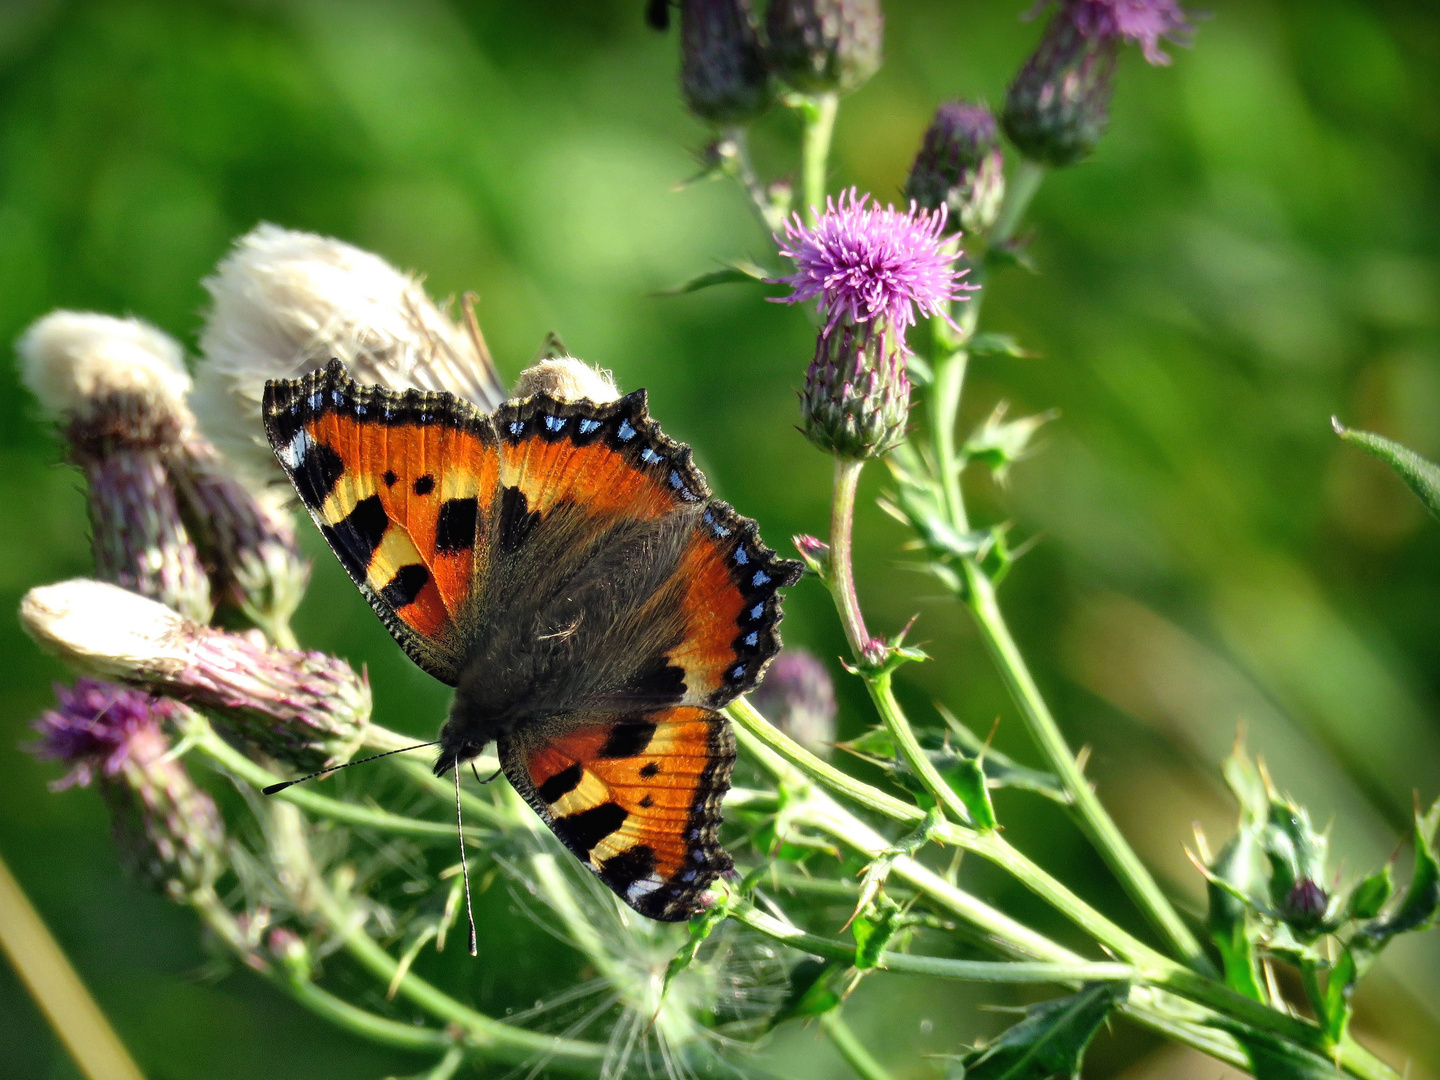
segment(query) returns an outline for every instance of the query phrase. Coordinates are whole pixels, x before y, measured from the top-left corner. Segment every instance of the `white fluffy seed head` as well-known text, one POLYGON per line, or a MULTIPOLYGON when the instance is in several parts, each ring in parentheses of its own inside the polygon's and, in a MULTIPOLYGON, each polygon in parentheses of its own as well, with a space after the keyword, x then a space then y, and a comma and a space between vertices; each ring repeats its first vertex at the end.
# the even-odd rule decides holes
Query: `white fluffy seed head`
POLYGON ((200 338, 202 358, 197 368, 194 405, 205 433, 240 467, 263 477, 276 474, 261 422, 261 399, 266 380, 298 377, 336 358, 345 363, 356 381, 399 389, 446 390, 490 412, 504 400, 504 390, 479 336, 459 326, 429 299, 417 278, 400 272, 380 257, 334 239, 262 224, 240 239, 205 283, 213 302, 200 338))
POLYGON ((179 343, 155 327, 137 319, 123 319, 95 313, 56 310, 31 325, 17 342, 21 379, 52 419, 88 418, 99 404, 120 394, 138 401, 157 413, 183 420, 189 415, 185 400, 191 385, 179 343))
POLYGON ((514 397, 523 398, 543 393, 561 401, 587 400, 599 404, 617 400, 620 396, 610 373, 593 367, 573 357, 567 356, 542 360, 521 373, 514 391, 514 397))
POLYGON ((19 613, 23 628, 40 646, 83 673, 131 681, 148 681, 178 674, 190 664, 191 646, 200 632, 200 627, 163 604, 114 585, 90 579, 79 578, 31 589, 22 599, 19 613))

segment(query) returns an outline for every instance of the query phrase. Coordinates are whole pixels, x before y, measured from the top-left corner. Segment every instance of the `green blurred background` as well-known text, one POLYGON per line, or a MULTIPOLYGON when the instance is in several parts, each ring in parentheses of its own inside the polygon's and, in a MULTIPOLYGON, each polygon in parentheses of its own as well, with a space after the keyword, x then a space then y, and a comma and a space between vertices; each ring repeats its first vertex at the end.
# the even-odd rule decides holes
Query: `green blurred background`
MULTIPOLYGON (((1215 769, 1241 719, 1280 783, 1334 825, 1335 851, 1352 871, 1383 861, 1403 832, 1413 797, 1440 793, 1440 529, 1390 475, 1330 434, 1329 415, 1440 454, 1440 13, 1425 0, 1213 0, 1194 42, 1167 70, 1124 58, 1110 133, 1091 162, 1049 177, 1035 205, 1037 277, 1012 271, 987 296, 984 326, 1017 334, 1035 358, 979 363, 967 395, 967 425, 1001 400, 1063 414, 1003 492, 979 478, 972 497, 1040 543, 1007 580, 1003 598, 1046 692, 1121 825, 1187 904, 1202 894, 1182 850, 1194 821, 1222 840, 1233 814, 1215 769)), ((7 0, 0 7, 0 340, 57 306, 141 315, 193 346, 205 297, 199 283, 235 237, 261 220, 332 234, 425 273, 436 295, 478 290, 484 329, 508 378, 557 330, 575 353, 614 370, 625 390, 645 385, 668 432, 691 443, 715 488, 762 523, 769 542, 824 529, 829 465, 792 428, 811 337, 805 317, 735 285, 663 301, 650 295, 732 256, 765 256, 766 243, 734 190, 718 182, 677 191, 706 135, 677 102, 675 42, 643 27, 640 0, 550 2, 7 0)), ((94 791, 46 792, 57 771, 18 749, 61 672, 5 617, 0 624, 0 849, 150 1077, 373 1077, 418 1071, 423 1062, 342 1037, 245 973, 212 971, 192 918, 123 878, 94 791)), ((1029 1, 889 0, 885 69, 841 109, 833 180, 894 198, 933 105, 944 96, 982 96, 996 104, 1039 29, 1018 19, 1029 1)), ((0 366, 0 608, 12 612, 27 587, 88 571, 81 485, 7 363, 0 366)), ((859 589, 876 630, 894 631, 912 614, 935 662, 908 670, 905 691, 918 713, 939 697, 982 732, 1000 715, 1000 745, 1030 758, 1019 724, 962 613, 901 564, 901 532, 866 500, 859 519, 859 589)), ((369 665, 381 723, 428 737, 445 709, 445 693, 407 663, 310 534, 318 572, 297 626, 303 642, 369 665)), ((863 985, 850 1018, 882 1061, 951 1052, 1006 1021, 980 1006, 1015 999, 888 976, 863 985)), ((1402 944, 1360 994, 1359 1031, 1415 1077, 1436 1075, 1440 1055, 1440 950, 1434 937, 1402 944)), ((556 946, 492 896, 480 964, 457 971, 481 1006, 500 1014, 552 991, 556 946)), ((1011 837, 1117 917, 1135 921, 1100 865, 1063 819, 1013 798, 999 807, 1011 837)), ((0 964, 0 1077, 77 1075, 9 969, 0 964)), ((1222 1066, 1174 1054, 1122 1023, 1095 1045, 1092 1075, 1217 1077, 1222 1066)), ((786 637, 835 658, 843 641, 818 587, 792 590, 786 637)), ((777 1038, 763 1060, 789 1075, 844 1077, 846 1068, 811 1031, 777 1038)), ((762 167, 791 170, 794 125, 775 115, 757 136, 762 167)), ((1047 915, 1002 880, 980 875, 974 887, 1047 927, 1047 915)), ((847 734, 866 721, 860 697, 843 686, 847 734)))

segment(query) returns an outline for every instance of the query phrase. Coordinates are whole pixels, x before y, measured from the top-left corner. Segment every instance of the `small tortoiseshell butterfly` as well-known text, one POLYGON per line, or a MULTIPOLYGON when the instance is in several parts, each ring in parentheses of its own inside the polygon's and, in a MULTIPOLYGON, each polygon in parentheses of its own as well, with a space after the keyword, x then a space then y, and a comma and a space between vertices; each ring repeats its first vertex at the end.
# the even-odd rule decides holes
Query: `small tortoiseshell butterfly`
POLYGON ((449 394, 360 386, 333 360, 323 372, 266 384, 263 419, 273 450, 329 545, 397 641, 421 668, 457 690, 438 742, 437 776, 457 768, 495 740, 505 776, 570 850, 636 911, 657 920, 678 921, 695 914, 707 885, 733 865, 716 838, 735 756, 734 736, 718 708, 754 686, 779 647, 780 588, 798 580, 801 564, 779 558, 759 541, 755 524, 712 496, 687 447, 666 437, 648 416, 644 390, 610 402, 560 401, 543 394, 507 402, 490 415, 449 394))

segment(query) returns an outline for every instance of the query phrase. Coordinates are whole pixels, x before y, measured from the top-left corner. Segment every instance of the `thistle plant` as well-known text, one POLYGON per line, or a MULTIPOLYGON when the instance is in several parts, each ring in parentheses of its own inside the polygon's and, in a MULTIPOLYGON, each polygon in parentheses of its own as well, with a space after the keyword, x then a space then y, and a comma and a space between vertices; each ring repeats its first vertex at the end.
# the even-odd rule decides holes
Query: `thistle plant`
MULTIPOLYGON (((992 278, 1026 261, 1018 230, 1046 174, 1094 152, 1104 134, 1120 48, 1134 43, 1151 64, 1190 21, 1173 0, 1061 0, 1009 88, 999 121, 978 103, 941 102, 913 162, 900 208, 852 188, 830 191, 830 142, 837 109, 880 65, 884 28, 878 2, 771 0, 762 22, 744 0, 683 0, 679 7, 682 98, 704 128, 712 170, 733 179, 763 225, 767 267, 707 275, 680 291, 745 280, 814 315, 814 352, 775 360, 795 370, 803 435, 834 463, 829 519, 793 541, 814 586, 827 589, 849 650, 843 668, 869 705, 840 722, 860 734, 837 746, 837 691, 822 660, 786 649, 753 695, 727 705, 741 757, 721 839, 737 864, 687 926, 643 921, 586 873, 504 781, 455 787, 407 752, 412 742, 372 717, 368 680, 342 660, 300 648, 287 624, 307 585, 289 509, 266 494, 260 388, 341 357, 362 382, 453 391, 487 411, 522 393, 611 400, 620 382, 552 349, 506 393, 469 302, 459 325, 407 275, 342 242, 263 226, 241 239, 207 282, 212 298, 193 389, 177 344, 137 322, 57 312, 20 341, 26 378, 89 484, 96 577, 34 587, 20 606, 25 631, 79 674, 38 721, 35 753, 67 770, 56 786, 98 785, 133 867, 199 918, 218 954, 258 972, 297 1004, 356 1036, 422 1056, 431 1078, 450 1077, 467 1064, 599 1077, 759 1075, 749 1051, 780 1025, 813 1024, 866 1080, 891 1076, 846 1022, 854 988, 895 975, 1027 987, 1042 1000, 991 1043, 895 1064, 904 1075, 1023 1080, 1078 1076, 1089 1042, 1115 1015, 1268 1080, 1339 1075, 1374 1080, 1398 1077, 1351 1030, 1357 984, 1396 939, 1431 926, 1440 911, 1439 804, 1417 811, 1405 861, 1348 873, 1330 864, 1325 831, 1240 744, 1222 768, 1239 808, 1233 836, 1196 836, 1192 854, 1209 908, 1182 911, 1115 825, 1047 704, 1004 617, 999 588, 1021 558, 1005 523, 972 516, 966 485, 1019 466, 1050 414, 1010 419, 1001 403, 973 433, 957 430, 967 371, 1009 339, 979 330, 992 278), (1018 764, 960 721, 961 700, 920 716, 895 691, 910 665, 945 662, 910 643, 924 631, 870 621, 855 583, 853 526, 865 468, 886 470, 882 509, 904 525, 920 567, 972 620, 1044 767, 1018 764), (489 1016, 436 953, 454 945, 466 887, 463 865, 572 949, 583 973, 522 1014, 489 1016), (994 791, 1049 800, 1071 816, 1131 906, 1123 926, 1009 842, 994 791), (774 107, 798 118, 799 209, 789 213, 788 181, 760 177, 749 157, 746 127, 774 107), (1070 924, 1063 941, 991 902, 966 869, 977 858, 1018 884, 1070 924), (280 782, 373 755, 367 787, 280 782)), ((1336 425, 1341 436, 1386 459, 1440 517, 1440 469, 1393 443, 1336 425)), ((478 960, 506 978, 505 957, 482 947, 478 960)))

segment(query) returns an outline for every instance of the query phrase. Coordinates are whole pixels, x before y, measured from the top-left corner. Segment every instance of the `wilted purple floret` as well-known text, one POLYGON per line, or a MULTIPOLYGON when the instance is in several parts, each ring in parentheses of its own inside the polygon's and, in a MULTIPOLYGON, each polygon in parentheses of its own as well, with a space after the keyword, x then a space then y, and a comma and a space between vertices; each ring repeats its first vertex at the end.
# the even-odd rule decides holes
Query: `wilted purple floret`
POLYGON ((158 720, 164 709, 163 704, 144 692, 93 679, 81 678, 72 689, 59 684, 54 687, 60 707, 45 712, 32 726, 42 737, 29 748, 39 757, 62 761, 74 767, 56 786, 89 785, 97 769, 107 776, 113 776, 123 768, 138 740, 151 748, 155 744, 145 736, 158 732, 158 720))
POLYGON ((780 280, 795 289, 791 296, 776 299, 792 304, 817 299, 827 335, 842 319, 857 324, 884 318, 898 348, 904 351, 904 332, 920 315, 940 315, 949 321, 947 302, 961 298, 966 287, 958 281, 966 271, 956 271, 953 265, 958 253, 944 251, 945 207, 933 212, 921 210, 912 202, 908 213, 878 206, 852 188, 837 200, 827 199, 826 211, 812 229, 804 226, 798 215, 786 223, 784 240, 777 237, 781 253, 795 261, 796 273, 780 280))
MULTIPOLYGON (((1140 45, 1147 62, 1157 65, 1169 64, 1170 59, 1159 47, 1162 38, 1185 44, 1192 27, 1185 13, 1176 0, 1061 0, 1062 10, 1088 38, 1119 38, 1140 45)), ((1042 0, 1031 12, 1032 17, 1050 5, 1053 0, 1042 0)))

